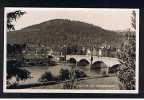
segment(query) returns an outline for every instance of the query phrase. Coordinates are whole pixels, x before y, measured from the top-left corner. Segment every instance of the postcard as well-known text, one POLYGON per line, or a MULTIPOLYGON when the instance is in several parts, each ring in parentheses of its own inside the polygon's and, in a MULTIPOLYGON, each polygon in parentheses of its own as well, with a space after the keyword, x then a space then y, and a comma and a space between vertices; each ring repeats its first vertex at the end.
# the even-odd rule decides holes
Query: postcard
POLYGON ((4 25, 4 69, 3 73, 4 77, 3 84, 3 92, 6 93, 134 93, 138 94, 139 82, 138 78, 139 70, 139 9, 105 8, 36 8, 14 7, 6 7, 4 10, 5 14, 4 25))

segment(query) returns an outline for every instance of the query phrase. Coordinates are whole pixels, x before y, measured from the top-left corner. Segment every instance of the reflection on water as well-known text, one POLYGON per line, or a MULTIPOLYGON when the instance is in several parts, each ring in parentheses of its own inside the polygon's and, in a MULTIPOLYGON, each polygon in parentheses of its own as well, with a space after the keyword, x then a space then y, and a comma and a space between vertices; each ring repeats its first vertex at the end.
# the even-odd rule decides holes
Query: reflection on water
MULTIPOLYGON (((64 64, 59 64, 55 66, 39 66, 27 67, 23 67, 26 69, 31 72, 31 74, 32 78, 30 79, 24 80, 26 81, 22 81, 19 83, 33 83, 38 82, 38 80, 41 76, 43 74, 47 71, 50 71, 54 76, 58 76, 60 71, 62 68, 65 69, 69 69, 70 71, 71 67, 76 67, 76 65, 69 64, 63 63, 64 64)), ((86 66, 77 66, 77 68, 83 71, 89 76, 97 75, 101 72, 93 70, 90 69, 90 65, 86 66)))

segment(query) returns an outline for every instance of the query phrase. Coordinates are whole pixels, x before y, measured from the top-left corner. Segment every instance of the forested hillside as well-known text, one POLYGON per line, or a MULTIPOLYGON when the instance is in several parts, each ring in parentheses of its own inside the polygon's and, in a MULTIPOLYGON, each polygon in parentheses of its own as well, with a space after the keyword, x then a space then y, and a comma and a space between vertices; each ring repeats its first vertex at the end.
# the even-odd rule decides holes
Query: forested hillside
POLYGON ((24 44, 22 43, 31 44, 41 44, 54 48, 58 48, 64 45, 69 45, 67 46, 74 45, 89 47, 92 46, 98 47, 105 43, 114 47, 119 47, 123 40, 124 39, 122 34, 118 34, 118 32, 117 32, 106 30, 100 27, 90 24, 78 21, 73 21, 65 19, 55 19, 53 20, 47 21, 39 24, 30 26, 16 31, 8 32, 8 43, 17 43, 24 44))

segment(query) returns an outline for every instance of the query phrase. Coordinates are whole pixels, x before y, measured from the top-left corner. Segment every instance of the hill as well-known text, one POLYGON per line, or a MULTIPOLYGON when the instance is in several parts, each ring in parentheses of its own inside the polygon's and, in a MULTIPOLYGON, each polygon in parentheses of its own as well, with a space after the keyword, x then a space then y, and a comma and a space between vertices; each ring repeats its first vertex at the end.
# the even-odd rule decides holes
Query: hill
POLYGON ((20 30, 10 32, 9 31, 7 35, 8 39, 8 43, 18 43, 23 44, 21 43, 34 44, 41 44, 46 45, 50 47, 56 47, 58 48, 64 45, 68 45, 89 46, 99 46, 103 44, 104 43, 108 44, 112 46, 118 47, 121 43, 123 41, 123 37, 122 35, 117 33, 117 32, 106 30, 100 27, 90 24, 78 21, 74 21, 65 19, 53 19, 55 20, 51 20, 38 24, 27 27, 20 30))

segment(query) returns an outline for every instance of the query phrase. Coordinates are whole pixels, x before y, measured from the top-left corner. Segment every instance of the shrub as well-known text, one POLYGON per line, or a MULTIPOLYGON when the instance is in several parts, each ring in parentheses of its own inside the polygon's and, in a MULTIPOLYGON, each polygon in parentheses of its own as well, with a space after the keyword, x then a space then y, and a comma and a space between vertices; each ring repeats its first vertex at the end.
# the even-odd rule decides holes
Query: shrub
POLYGON ((45 72, 39 79, 40 82, 44 82, 53 81, 57 81, 58 79, 57 78, 53 76, 51 72, 45 72))
POLYGON ((28 78, 30 78, 30 72, 28 70, 19 68, 21 66, 18 62, 17 64, 17 61, 13 62, 15 61, 8 61, 7 64, 7 78, 9 79, 14 76, 17 77, 17 81, 20 80, 24 80, 28 78))

